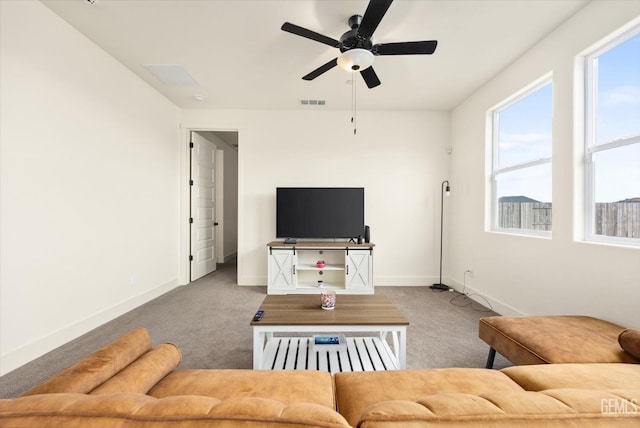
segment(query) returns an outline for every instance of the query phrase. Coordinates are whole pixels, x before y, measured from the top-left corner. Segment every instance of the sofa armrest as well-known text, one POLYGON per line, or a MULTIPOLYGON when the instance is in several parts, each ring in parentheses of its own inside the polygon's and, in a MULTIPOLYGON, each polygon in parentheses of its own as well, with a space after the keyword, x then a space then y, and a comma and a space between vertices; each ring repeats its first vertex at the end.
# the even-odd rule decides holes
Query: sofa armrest
POLYGON ((49 428, 76 426, 89 426, 93 428, 111 427, 162 428, 209 427, 254 427, 293 428, 298 427, 349 428, 347 421, 336 411, 320 405, 308 403, 293 403, 288 405, 274 400, 252 397, 245 397, 220 401, 214 398, 201 396, 172 396, 159 399, 142 394, 120 393, 115 394, 95 395, 61 393, 40 395, 0 400, 0 425, 4 428, 10 428, 30 426, 45 426, 49 428))
POLYGON ((146 393, 159 381, 179 365, 182 356, 178 348, 172 344, 161 344, 144 354, 121 371, 90 392, 90 394, 105 394, 121 392, 146 393))
POLYGON ((24 393, 23 396, 42 394, 67 392, 78 393, 88 393, 151 349, 151 340, 145 328, 138 328, 110 343, 64 370, 24 393))

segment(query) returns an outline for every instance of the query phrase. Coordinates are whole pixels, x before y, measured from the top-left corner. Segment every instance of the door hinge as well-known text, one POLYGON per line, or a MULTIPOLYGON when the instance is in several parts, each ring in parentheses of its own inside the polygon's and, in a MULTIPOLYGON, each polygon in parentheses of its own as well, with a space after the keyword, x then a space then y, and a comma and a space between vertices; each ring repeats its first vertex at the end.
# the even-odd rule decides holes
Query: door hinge
POLYGON ((213 222, 215 223, 212 225, 217 226, 220 224, 218 222, 213 222))
POLYGON ((194 185, 194 181, 193 180, 189 180, 189 183, 192 187, 194 185))
POLYGON ((193 218, 189 218, 189 222, 191 225, 194 221, 194 219, 193 218))
POLYGON ((189 255, 189 261, 193 261, 193 256, 191 255, 189 255))
POLYGON ((194 143, 193 142, 189 142, 189 146, 190 148, 194 148, 194 143))

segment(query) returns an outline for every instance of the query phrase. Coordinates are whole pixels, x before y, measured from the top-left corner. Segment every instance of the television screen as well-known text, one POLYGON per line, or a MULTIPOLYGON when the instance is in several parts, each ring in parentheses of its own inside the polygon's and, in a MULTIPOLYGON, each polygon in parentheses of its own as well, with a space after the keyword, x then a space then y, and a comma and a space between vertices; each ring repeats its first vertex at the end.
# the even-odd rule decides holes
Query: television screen
POLYGON ((355 238, 364 234, 364 188, 276 188, 276 238, 355 238))

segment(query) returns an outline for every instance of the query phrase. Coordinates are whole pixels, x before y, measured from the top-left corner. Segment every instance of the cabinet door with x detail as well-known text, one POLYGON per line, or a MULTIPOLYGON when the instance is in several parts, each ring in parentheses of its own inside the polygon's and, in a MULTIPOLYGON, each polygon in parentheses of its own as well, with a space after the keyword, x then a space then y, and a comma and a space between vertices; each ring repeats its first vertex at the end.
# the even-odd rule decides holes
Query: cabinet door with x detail
POLYGON ((345 259, 346 260, 345 279, 346 289, 357 290, 372 289, 372 255, 370 250, 356 250, 348 249, 345 259))
POLYGON ((270 293, 273 292, 278 293, 278 289, 284 292, 291 290, 295 290, 296 286, 295 263, 296 256, 293 251, 289 249, 285 250, 273 249, 270 248, 270 257, 268 257, 268 289, 270 293))

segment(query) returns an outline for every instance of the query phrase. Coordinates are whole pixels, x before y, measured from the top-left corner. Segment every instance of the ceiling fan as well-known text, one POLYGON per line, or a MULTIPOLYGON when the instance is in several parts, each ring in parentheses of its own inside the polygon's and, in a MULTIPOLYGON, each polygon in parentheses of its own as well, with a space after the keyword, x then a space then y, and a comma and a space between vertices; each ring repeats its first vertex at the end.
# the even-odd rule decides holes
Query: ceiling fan
POLYGON ((383 55, 410 55, 433 54, 437 46, 437 40, 373 44, 371 37, 390 6, 393 0, 371 0, 363 16, 354 15, 349 18, 348 23, 351 29, 345 33, 337 40, 288 22, 283 23, 281 30, 340 49, 341 55, 335 58, 301 78, 305 80, 312 80, 336 66, 352 72, 359 71, 369 88, 373 88, 381 84, 372 66, 374 56, 383 55))

